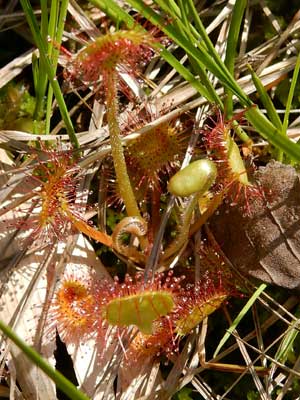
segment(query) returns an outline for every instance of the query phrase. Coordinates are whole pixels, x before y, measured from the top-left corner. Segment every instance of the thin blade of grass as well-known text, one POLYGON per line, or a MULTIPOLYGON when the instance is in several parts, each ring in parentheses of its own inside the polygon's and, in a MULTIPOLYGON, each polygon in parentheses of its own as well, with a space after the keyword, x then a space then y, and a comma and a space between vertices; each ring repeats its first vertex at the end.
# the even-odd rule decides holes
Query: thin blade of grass
MULTIPOLYGON (((213 88, 202 67, 202 70, 201 68, 202 80, 206 80, 204 85, 201 81, 201 79, 198 78, 179 62, 173 54, 161 46, 157 45, 157 46, 160 51, 160 56, 166 61, 188 82, 204 97, 208 99, 208 101, 212 102, 216 104, 221 108, 223 107, 220 98, 216 92, 213 88)), ((138 25, 135 20, 120 7, 115 3, 110 0, 92 0, 91 3, 100 8, 104 12, 108 11, 108 15, 116 21, 123 22, 125 23, 128 29, 132 29, 138 25)))
MULTIPOLYGON (((176 23, 170 23, 166 25, 164 20, 159 13, 154 12, 151 8, 146 6, 141 0, 128 0, 129 5, 130 4, 140 12, 150 21, 156 25, 176 43, 190 55, 198 64, 201 69, 205 70, 206 68, 216 76, 221 82, 235 93, 239 98, 243 100, 243 104, 247 106, 251 106, 251 102, 246 96, 230 74, 224 64, 220 59, 215 49, 214 49, 213 55, 209 49, 204 48, 203 42, 206 43, 202 37, 203 41, 198 40, 201 38, 195 38, 194 43, 191 43, 186 37, 184 33, 186 30, 184 24, 177 18, 176 23), (214 58, 215 52, 220 62, 218 64, 214 58), (194 46, 198 44, 198 48, 194 46)), ((208 38, 212 48, 214 48, 212 44, 208 38)))
POLYGON ((264 107, 265 107, 268 116, 273 124, 280 130, 282 130, 282 124, 281 120, 273 103, 265 88, 260 79, 250 65, 248 65, 248 69, 251 74, 253 82, 256 88, 264 107))
POLYGON ((127 0, 129 4, 138 10, 141 14, 155 25, 159 26, 162 31, 166 34, 198 62, 199 66, 204 69, 206 68, 220 80, 228 90, 230 90, 237 96, 244 107, 250 107, 246 115, 248 119, 254 127, 261 135, 265 139, 275 146, 284 151, 293 159, 300 161, 300 156, 299 147, 289 139, 280 135, 279 131, 261 112, 258 107, 254 108, 253 103, 237 83, 234 78, 229 72, 217 53, 205 30, 200 18, 197 21, 197 27, 208 50, 200 47, 197 48, 187 40, 183 33, 179 32, 177 28, 171 23, 166 26, 165 21, 158 12, 154 12, 151 8, 146 6, 141 0, 127 0))
MULTIPOLYGON (((225 58, 224 63, 231 74, 234 75, 234 71, 236 56, 236 51, 240 30, 243 17, 247 2, 246 0, 240 0, 236 1, 233 9, 230 26, 228 34, 226 50, 225 58)), ((225 102, 225 109, 227 118, 231 118, 233 110, 233 105, 232 92, 227 89, 226 88, 225 92, 227 96, 225 102)))
POLYGON ((137 24, 133 17, 121 8, 118 4, 113 2, 114 1, 100 0, 90 0, 90 4, 91 3, 100 9, 111 19, 117 24, 123 22, 125 23, 129 30, 130 29, 134 28, 137 24))
POLYGON ((215 358, 218 354, 221 349, 234 331, 243 318, 247 313, 250 309, 254 303, 267 286, 266 284, 261 284, 258 288, 253 294, 239 313, 237 317, 234 320, 231 326, 230 326, 225 334, 219 343, 216 350, 215 351, 213 357, 215 358))
MULTIPOLYGON (((218 96, 214 87, 212 83, 207 74, 206 70, 200 66, 196 59, 189 55, 188 56, 194 75, 199 75, 199 79, 210 94, 211 101, 219 105, 220 108, 223 109, 223 104, 218 96)), ((186 30, 187 36, 191 42, 194 42, 193 27, 190 23, 191 17, 192 17, 192 13, 189 7, 189 4, 183 1, 184 0, 179 0, 180 12, 181 17, 182 15, 182 22, 184 25, 186 30)), ((175 28, 178 21, 174 20, 175 28)), ((179 31, 183 30, 179 27, 179 31)))
POLYGON ((262 114, 258 107, 251 107, 245 113, 247 118, 264 139, 265 139, 271 144, 287 153, 291 158, 295 160, 300 161, 300 157, 299 146, 298 146, 286 137, 282 135, 280 131, 262 114))
POLYGON ((296 85, 299 73, 300 65, 300 52, 297 57, 295 68, 293 74, 287 101, 286 105, 286 109, 285 113, 284 118, 282 129, 283 134, 286 134, 287 128, 288 128, 289 118, 293 98, 295 93, 296 85))
MULTIPOLYGON (((264 86, 259 78, 255 72, 249 64, 248 68, 251 74, 253 82, 256 88, 262 102, 267 112, 267 114, 270 120, 282 134, 283 130, 283 126, 280 118, 275 107, 264 86)), ((277 160, 282 162, 283 156, 283 152, 281 149, 277 149, 276 156, 277 160)))
MULTIPOLYGON (((61 44, 64 26, 66 18, 68 5, 68 0, 61 1, 61 3, 57 4, 57 1, 52 1, 51 4, 49 22, 48 31, 48 35, 51 40, 48 41, 48 54, 51 60, 55 72, 56 74, 59 52, 58 48, 61 44), (59 4, 61 5, 58 9, 59 4)), ((50 133, 50 122, 52 114, 53 91, 53 87, 51 85, 48 89, 47 97, 46 114, 46 120, 45 133, 48 134, 50 133)))
MULTIPOLYGON (((299 333, 299 325, 297 321, 296 323, 292 323, 291 326, 284 337, 280 344, 279 348, 276 353, 275 356, 276 359, 283 363, 287 360, 289 353, 293 350, 293 346, 296 339, 299 333)), ((298 309, 298 313, 299 315, 299 311, 298 309)))
POLYGON ((47 53, 47 49, 39 30, 39 27, 31 6, 28 0, 20 0, 21 4, 26 16, 27 21, 29 25, 34 39, 36 44, 39 49, 40 56, 43 61, 44 62, 48 77, 53 89, 57 102, 59 106, 60 112, 65 124, 71 143, 75 148, 79 148, 79 145, 72 122, 68 112, 60 86, 56 79, 55 72, 52 66, 47 53))
POLYGON ((71 398, 75 400, 90 400, 85 394, 81 392, 68 380, 59 372, 55 370, 52 366, 41 357, 39 353, 30 346, 29 346, 17 335, 14 332, 9 326, 5 324, 0 320, 0 330, 19 348, 26 354, 29 359, 50 377, 63 392, 71 398))

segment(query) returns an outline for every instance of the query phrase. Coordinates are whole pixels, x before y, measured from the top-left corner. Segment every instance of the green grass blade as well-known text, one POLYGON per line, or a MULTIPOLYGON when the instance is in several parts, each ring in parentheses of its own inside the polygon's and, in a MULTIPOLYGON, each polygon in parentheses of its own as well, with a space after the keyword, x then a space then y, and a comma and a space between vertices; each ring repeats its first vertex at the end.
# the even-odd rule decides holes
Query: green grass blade
MULTIPOLYGON (((234 70, 234 62, 235 50, 237 39, 238 34, 240 27, 242 17, 245 6, 245 0, 235 3, 236 12, 234 11, 233 21, 231 25, 232 32, 227 44, 227 60, 231 60, 233 64, 231 68, 230 64, 228 70, 233 76, 234 70), (231 58, 231 51, 232 50, 233 54, 231 58)), ((194 4, 193 0, 187 0, 189 5, 191 14, 193 17, 197 29, 199 34, 209 50, 209 53, 213 55, 215 62, 220 65, 221 69, 224 68, 224 64, 221 59, 219 55, 216 51, 208 36, 197 11, 194 4)), ((225 109, 227 112, 227 114, 231 114, 232 104, 230 105, 230 101, 232 103, 232 92, 227 88, 227 94, 230 94, 228 100, 229 104, 226 104, 225 109)), ((243 137, 245 141, 249 140, 249 137, 244 133, 243 137)), ((227 66, 225 62, 225 67, 227 66)))
POLYGON ((261 284, 251 297, 247 302, 233 322, 219 343, 218 347, 217 348, 214 353, 213 357, 216 357, 219 352, 229 338, 230 336, 237 327, 240 322, 250 309, 259 296, 265 289, 268 286, 265 284, 261 284))
POLYGON ((189 14, 187 6, 187 3, 183 0, 178 0, 179 6, 181 12, 182 18, 182 20, 187 29, 189 30, 191 35, 192 35, 191 29, 190 28, 189 17, 188 13, 189 14))
POLYGON ((208 91, 207 87, 201 83, 200 79, 196 77, 176 59, 172 53, 165 49, 163 49, 160 53, 161 56, 188 82, 204 97, 209 101, 218 104, 221 108, 222 104, 218 95, 214 92, 208 91))
MULTIPOLYGON (((48 83, 48 79, 46 69, 44 63, 42 59, 38 59, 37 64, 38 68, 36 70, 35 90, 36 102, 33 118, 38 121, 41 117, 42 111, 44 107, 44 100, 47 88, 48 83)), ((41 0, 41 15, 40 34, 44 41, 47 37, 48 25, 48 14, 47 1, 41 0)))
POLYGON ((298 323, 293 323, 292 328, 289 328, 288 332, 287 332, 282 341, 279 348, 276 353, 274 357, 277 360, 282 363, 285 363, 289 355, 293 350, 293 346, 296 339, 299 333, 299 328, 298 323))
POLYGON ((133 17, 130 15, 125 11, 117 4, 112 1, 104 0, 90 0, 90 3, 94 5, 100 9, 111 19, 117 24, 121 22, 124 22, 128 28, 129 29, 133 29, 137 24, 133 17))
MULTIPOLYGON (((48 36, 50 40, 48 40, 48 54, 51 60, 54 69, 56 74, 57 69, 59 53, 59 46, 61 45, 63 33, 67 12, 68 4, 68 0, 64 0, 60 2, 56 1, 51 2, 50 14, 49 21, 48 36)), ((48 90, 46 112, 46 134, 50 134, 50 122, 52 114, 53 90, 51 85, 48 90)))
POLYGON ((284 118, 283 125, 282 130, 283 128, 283 134, 286 134, 288 126, 289 120, 289 116, 295 91, 297 81, 299 73, 300 65, 300 51, 297 57, 295 68, 294 70, 292 79, 288 96, 284 118))
POLYGON ((39 60, 36 54, 34 53, 32 53, 32 67, 33 83, 35 91, 35 95, 36 93, 36 89, 38 85, 39 75, 39 60))
POLYGON ((20 349, 24 352, 29 359, 43 371, 54 381, 58 388, 66 394, 70 399, 75 400, 89 400, 89 397, 80 391, 67 379, 59 372, 54 369, 49 363, 44 360, 36 350, 26 344, 10 327, 5 324, 0 320, 0 330, 20 349))
POLYGON ((51 63, 49 57, 47 53, 47 47, 40 33, 37 21, 30 4, 28 0, 20 0, 23 9, 26 16, 27 21, 29 25, 35 42, 39 50, 40 56, 44 63, 46 71, 59 107, 62 118, 65 124, 70 141, 74 148, 79 148, 79 145, 72 122, 68 111, 58 82, 56 79, 55 69, 51 63))
MULTIPOLYGON (((240 0, 236 1, 233 9, 232 14, 230 26, 228 34, 226 51, 224 63, 228 70, 231 75, 234 76, 234 71, 236 56, 236 50, 240 31, 241 25, 247 2, 246 0, 240 0)), ((227 96, 225 104, 225 109, 227 118, 232 118, 233 109, 232 92, 227 89, 226 92, 227 96)))
MULTIPOLYGON (((253 82, 256 88, 262 102, 267 112, 267 114, 271 122, 275 125, 278 130, 278 134, 282 134, 282 124, 281 120, 273 103, 261 81, 250 65, 248 65, 248 68, 251 74, 253 82)), ((278 161, 282 162, 283 156, 283 152, 281 149, 277 149, 276 154, 274 155, 278 161)))
MULTIPOLYGON (((222 107, 222 103, 219 97, 213 88, 210 82, 205 80, 205 85, 177 60, 171 52, 158 46, 160 50, 160 55, 188 82, 204 97, 208 99, 208 101, 218 104, 221 109, 222 107)), ((120 21, 125 23, 128 29, 132 29, 138 25, 134 19, 129 15, 115 3, 110 0, 92 0, 91 3, 100 8, 104 12, 108 11, 108 15, 116 21, 120 21)))
MULTIPOLYGON (((48 32, 48 37, 52 40, 48 40, 48 54, 52 62, 53 66, 56 72, 57 63, 56 65, 52 54, 54 46, 53 42, 55 39, 55 34, 57 23, 58 5, 56 0, 51 2, 49 21, 48 32)), ((46 116, 45 133, 48 134, 50 133, 50 124, 52 113, 52 109, 53 91, 52 86, 49 86, 47 96, 46 112, 46 116)))
POLYGON ((264 139, 266 139, 269 143, 282 150, 286 153, 293 159, 300 162, 300 153, 299 146, 281 134, 280 130, 275 127, 262 113, 257 107, 251 107, 245 113, 247 118, 264 139))
POLYGON ((154 12, 151 8, 146 6, 141 0, 128 0, 128 3, 138 10, 143 16, 156 25, 176 43, 197 61, 198 65, 204 70, 207 68, 214 75, 229 89, 240 98, 241 101, 244 106, 248 107, 252 104, 250 100, 238 85, 234 79, 230 74, 224 64, 217 63, 214 58, 215 49, 211 42, 209 41, 213 49, 213 53, 209 50, 203 49, 203 46, 195 47, 195 44, 199 44, 199 42, 191 43, 186 37, 183 32, 185 31, 184 25, 177 19, 175 24, 179 24, 181 29, 180 31, 173 23, 165 24, 165 21, 159 13, 154 12))
POLYGON ((158 12, 154 12, 151 8, 146 6, 141 0, 127 0, 128 3, 138 10, 141 14, 155 25, 159 26, 164 32, 190 55, 196 59, 201 67, 209 70, 230 90, 237 96, 244 107, 250 107, 246 114, 248 119, 256 130, 261 134, 261 136, 275 146, 284 151, 293 159, 300 161, 300 156, 299 147, 289 139, 282 136, 279 131, 260 111, 257 106, 255 109, 250 99, 243 91, 231 75, 217 53, 205 30, 199 17, 195 23, 208 49, 206 52, 197 48, 184 37, 185 36, 177 31, 171 23, 166 25, 164 20, 158 12))
MULTIPOLYGON (((202 49, 197 48, 185 38, 185 36, 181 33, 170 23, 166 25, 165 20, 159 13, 146 6, 144 2, 140 0, 127 0, 127 2, 140 12, 143 16, 163 31, 173 40, 198 62, 198 64, 203 70, 208 69, 230 90, 237 96, 244 107, 250 107, 246 114, 249 120, 262 137, 269 141, 270 143, 286 152, 292 159, 300 161, 300 156, 299 147, 287 138, 284 138, 272 123, 262 115, 258 108, 252 108, 253 104, 234 79, 229 72, 217 53, 206 32, 199 17, 195 18, 195 25, 199 31, 208 50, 206 52, 202 49)), ((126 18, 123 10, 121 11, 113 1, 103 0, 93 0, 94 5, 99 1, 106 7, 110 6, 114 11, 122 16, 124 21, 130 21, 132 24, 132 19, 126 18)), ((185 76, 189 76, 190 81, 195 88, 199 88, 199 93, 204 93, 203 86, 196 82, 195 78, 191 78, 191 73, 181 65, 179 73, 185 72, 185 76)), ((163 51, 162 56, 164 57, 167 53, 163 51)), ((205 96, 211 100, 212 96, 205 96)), ((168 60, 172 60, 171 54, 168 60)))
POLYGON ((176 20, 178 19, 182 19, 182 13, 179 6, 177 5, 175 1, 171 0, 170 0, 166 2, 165 0, 154 0, 154 1, 166 15, 169 15, 172 19, 176 20))
MULTIPOLYGON (((196 59, 189 55, 188 57, 194 74, 199 76, 199 79, 207 90, 210 97, 204 96, 216 104, 223 110, 223 104, 221 100, 217 94, 209 78, 208 78, 206 70, 200 66, 196 59)), ((180 13, 178 14, 182 16, 182 21, 185 27, 187 35, 192 44, 195 40, 193 33, 193 27, 190 23, 191 15, 191 11, 188 2, 183 0, 179 0, 179 5, 180 13)), ((175 28, 178 20, 174 20, 175 28)), ((177 12, 179 10, 174 7, 177 5, 174 5, 173 9, 175 8, 177 12)), ((203 90, 201 94, 203 95, 203 90)), ((180 26, 178 29, 180 30, 180 26)))
POLYGON ((273 103, 266 90, 261 81, 255 72, 249 64, 248 68, 251 74, 253 82, 259 95, 261 101, 267 112, 267 114, 271 122, 281 131, 282 129, 282 124, 281 120, 273 103))
MULTIPOLYGON (((41 26, 40 30, 42 38, 45 40, 46 40, 48 32, 48 1, 46 0, 40 0, 41 8, 41 26)), ((52 1, 55 3, 58 1, 56 0, 52 1)))

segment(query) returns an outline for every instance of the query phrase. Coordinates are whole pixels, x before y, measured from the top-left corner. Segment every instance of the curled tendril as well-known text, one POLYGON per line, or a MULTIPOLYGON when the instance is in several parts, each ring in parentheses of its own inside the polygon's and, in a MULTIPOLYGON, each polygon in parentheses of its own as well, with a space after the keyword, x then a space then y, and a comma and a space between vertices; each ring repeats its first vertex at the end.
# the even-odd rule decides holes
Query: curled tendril
POLYGON ((140 238, 146 235, 148 229, 147 223, 143 218, 139 217, 124 217, 122 221, 118 223, 113 232, 112 237, 113 247, 117 252, 126 257, 134 261, 140 262, 144 262, 145 258, 142 252, 138 251, 136 247, 131 246, 124 243, 124 234, 131 234, 136 236, 140 238))

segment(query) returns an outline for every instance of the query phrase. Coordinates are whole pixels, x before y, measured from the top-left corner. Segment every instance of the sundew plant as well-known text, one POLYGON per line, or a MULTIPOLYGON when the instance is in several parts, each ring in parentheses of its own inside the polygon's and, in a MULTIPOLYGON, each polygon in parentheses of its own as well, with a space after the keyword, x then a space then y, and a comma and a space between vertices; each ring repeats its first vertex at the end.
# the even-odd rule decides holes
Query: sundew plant
POLYGON ((300 186, 299 182, 300 144, 299 126, 300 10, 298 1, 291 1, 288 8, 283 1, 111 0, 0 1, 0 37, 3 49, 0 59, 0 264, 1 398, 20 399, 124 399, 219 399, 297 399, 300 388, 299 296, 300 280, 300 186))

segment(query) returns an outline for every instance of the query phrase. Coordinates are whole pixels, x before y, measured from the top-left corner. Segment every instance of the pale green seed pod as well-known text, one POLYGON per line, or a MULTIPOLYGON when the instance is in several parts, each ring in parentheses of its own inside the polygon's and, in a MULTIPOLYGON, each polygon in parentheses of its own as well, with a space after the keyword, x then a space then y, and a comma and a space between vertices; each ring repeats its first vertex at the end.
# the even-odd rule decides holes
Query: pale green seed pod
POLYGON ((179 171, 171 178, 169 182, 168 187, 169 192, 177 196, 186 197, 184 196, 189 196, 195 193, 204 194, 212 185, 214 183, 217 176, 217 168, 215 164, 211 160, 205 159, 201 159, 193 162, 183 169, 179 171))

